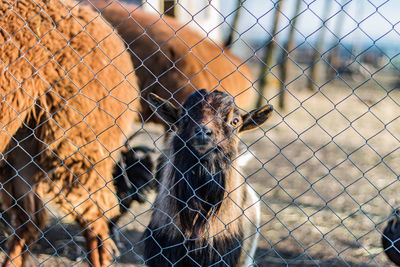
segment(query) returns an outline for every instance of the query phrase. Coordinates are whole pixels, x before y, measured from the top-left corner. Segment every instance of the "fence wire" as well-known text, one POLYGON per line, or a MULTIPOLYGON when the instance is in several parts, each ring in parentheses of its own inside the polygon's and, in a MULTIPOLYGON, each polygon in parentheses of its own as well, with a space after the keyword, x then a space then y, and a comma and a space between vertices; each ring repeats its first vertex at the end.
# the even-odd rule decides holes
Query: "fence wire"
POLYGON ((1 259, 5 266, 140 266, 383 266, 400 265, 399 182, 400 130, 399 55, 399 1, 341 0, 233 0, 229 1, 149 0, 128 2, 92 0, 78 2, 70 0, 8 0, 0 3, 0 137, 1 259))

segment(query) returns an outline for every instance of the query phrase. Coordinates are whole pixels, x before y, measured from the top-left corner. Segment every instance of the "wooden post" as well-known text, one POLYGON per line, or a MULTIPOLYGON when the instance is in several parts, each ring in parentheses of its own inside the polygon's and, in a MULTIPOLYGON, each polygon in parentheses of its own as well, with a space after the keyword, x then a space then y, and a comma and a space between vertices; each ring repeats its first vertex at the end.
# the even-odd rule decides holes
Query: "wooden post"
POLYGON ((281 83, 280 90, 281 92, 279 96, 279 107, 283 109, 285 106, 286 87, 287 77, 287 73, 288 63, 289 59, 287 58, 289 53, 294 49, 294 32, 296 25, 297 19, 300 9, 302 1, 303 0, 297 0, 293 18, 290 22, 291 23, 287 42, 285 44, 283 50, 282 48, 282 53, 281 57, 282 61, 279 67, 280 67, 280 77, 281 83))
POLYGON ((164 14, 169 15, 167 16, 175 17, 175 7, 176 5, 175 0, 163 0, 163 4, 164 8, 163 7, 164 14))
POLYGON ((227 39, 224 44, 225 47, 227 47, 231 45, 233 40, 233 35, 234 37, 235 32, 237 32, 237 24, 240 16, 240 12, 242 4, 242 0, 237 0, 237 4, 233 20, 233 23, 232 21, 230 32, 227 39))
POLYGON ((278 24, 281 12, 280 11, 282 4, 285 0, 278 0, 275 4, 275 8, 272 27, 271 36, 265 44, 265 54, 259 77, 259 95, 257 100, 256 107, 261 107, 264 101, 264 94, 265 88, 267 84, 267 74, 270 70, 272 63, 273 54, 275 46, 273 38, 276 34, 277 30, 277 24, 278 24))
POLYGON ((319 59, 320 61, 321 55, 321 51, 323 47, 325 39, 326 26, 325 26, 329 13, 331 10, 331 5, 333 1, 330 1, 330 0, 325 2, 325 8, 322 17, 322 25, 315 48, 316 51, 314 51, 311 64, 312 64, 310 68, 308 84, 307 88, 312 91, 315 91, 317 88, 315 84, 318 80, 318 75, 320 74, 320 70, 318 64, 319 59))

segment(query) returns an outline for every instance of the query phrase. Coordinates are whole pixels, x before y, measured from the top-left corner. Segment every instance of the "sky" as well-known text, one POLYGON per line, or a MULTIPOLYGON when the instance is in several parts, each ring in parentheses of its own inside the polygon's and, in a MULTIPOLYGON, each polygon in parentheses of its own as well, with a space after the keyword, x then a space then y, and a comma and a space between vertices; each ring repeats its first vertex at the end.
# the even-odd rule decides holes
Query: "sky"
MULTIPOLYGON (((338 40, 342 43, 353 45, 367 46, 372 45, 385 47, 389 46, 393 47, 400 46, 400 0, 303 0, 300 13, 297 23, 295 34, 296 42, 301 42, 305 40, 312 43, 317 39, 324 15, 328 18, 326 25, 328 29, 326 32, 326 38, 327 42, 334 42, 338 40), (338 22, 340 21, 342 25, 338 31, 338 22)), ((270 36, 274 5, 275 0, 244 0, 239 23, 238 30, 242 38, 246 40, 259 41, 264 41, 270 36)), ((286 40, 288 32, 288 26, 293 18, 296 0, 285 0, 281 9, 282 13, 278 28, 278 34, 274 37, 278 42, 286 40)), ((221 13, 229 23, 234 15, 230 15, 235 8, 236 0, 221 0, 221 13)))

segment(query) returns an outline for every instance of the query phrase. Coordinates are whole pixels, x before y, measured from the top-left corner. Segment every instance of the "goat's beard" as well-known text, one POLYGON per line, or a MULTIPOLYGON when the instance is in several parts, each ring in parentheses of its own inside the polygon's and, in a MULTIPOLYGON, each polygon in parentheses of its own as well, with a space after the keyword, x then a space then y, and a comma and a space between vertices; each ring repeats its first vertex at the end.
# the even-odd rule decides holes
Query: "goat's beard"
POLYGON ((176 200, 180 224, 187 238, 196 239, 204 235, 208 227, 208 222, 213 213, 217 213, 224 198, 225 194, 226 172, 227 174, 230 159, 229 155, 226 155, 217 148, 207 153, 205 157, 200 158, 187 147, 180 146, 181 150, 177 149, 173 160, 174 166, 173 176, 175 185, 173 189, 173 192, 177 199, 176 200))

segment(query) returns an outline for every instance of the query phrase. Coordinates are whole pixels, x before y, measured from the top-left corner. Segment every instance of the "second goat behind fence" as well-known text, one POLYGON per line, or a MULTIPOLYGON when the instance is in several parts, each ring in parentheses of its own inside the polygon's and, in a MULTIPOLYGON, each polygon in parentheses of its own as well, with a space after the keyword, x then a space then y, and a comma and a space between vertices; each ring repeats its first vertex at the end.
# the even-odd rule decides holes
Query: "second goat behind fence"
POLYGON ((259 204, 255 192, 245 181, 235 163, 238 153, 239 136, 242 132, 253 129, 262 124, 270 117, 273 109, 270 105, 241 116, 230 95, 219 91, 208 93, 205 89, 194 93, 187 99, 182 108, 175 107, 172 103, 153 94, 149 94, 149 100, 158 115, 176 129, 171 136, 163 158, 158 165, 160 185, 151 221, 145 233, 145 258, 149 266, 168 266, 172 264, 178 266, 233 266, 250 265, 257 246, 259 217, 259 204))

